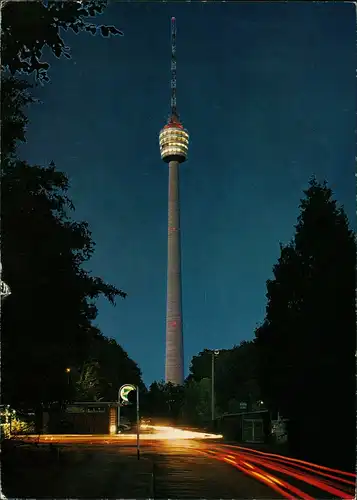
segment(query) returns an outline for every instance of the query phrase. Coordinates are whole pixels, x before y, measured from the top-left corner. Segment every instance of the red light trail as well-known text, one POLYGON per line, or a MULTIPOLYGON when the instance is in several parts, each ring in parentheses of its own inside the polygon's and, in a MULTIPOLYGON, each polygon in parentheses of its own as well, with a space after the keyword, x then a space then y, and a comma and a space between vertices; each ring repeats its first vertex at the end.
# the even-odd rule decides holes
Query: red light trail
POLYGON ((353 499, 356 482, 356 474, 346 472, 288 457, 232 445, 219 445, 215 446, 211 444, 210 449, 201 452, 219 460, 228 463, 244 473, 253 477, 267 485, 285 498, 291 499, 314 500, 316 496, 312 496, 301 489, 307 486, 327 493, 341 499, 353 499), (300 484, 300 488, 289 482, 289 477, 300 484))

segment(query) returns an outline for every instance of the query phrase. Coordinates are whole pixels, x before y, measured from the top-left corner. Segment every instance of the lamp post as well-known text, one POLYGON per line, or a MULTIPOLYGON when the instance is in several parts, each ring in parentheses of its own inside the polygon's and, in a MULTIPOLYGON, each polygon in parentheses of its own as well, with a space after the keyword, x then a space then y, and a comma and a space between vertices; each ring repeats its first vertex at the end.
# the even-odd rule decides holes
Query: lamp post
POLYGON ((120 432, 120 425, 121 413, 120 409, 121 405, 121 395, 120 397, 121 386, 118 391, 118 400, 117 417, 117 431, 118 435, 120 432))
POLYGON ((70 374, 71 370, 70 368, 66 368, 66 370, 65 370, 67 374, 68 385, 70 385, 70 374))
POLYGON ((215 357, 219 354, 219 350, 214 350, 210 353, 212 354, 211 362, 212 360, 211 369, 211 413, 212 425, 214 425, 215 415, 215 357))

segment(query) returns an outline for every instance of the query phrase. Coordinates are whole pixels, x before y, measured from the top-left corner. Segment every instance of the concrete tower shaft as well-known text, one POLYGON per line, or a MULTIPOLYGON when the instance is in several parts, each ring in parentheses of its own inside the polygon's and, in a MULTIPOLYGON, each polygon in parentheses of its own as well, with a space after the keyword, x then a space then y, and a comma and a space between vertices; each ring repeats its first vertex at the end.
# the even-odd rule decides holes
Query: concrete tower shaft
POLYGON ((184 379, 183 346, 182 311, 181 269, 180 215, 179 198, 179 162, 172 159, 169 164, 168 215, 168 251, 167 274, 167 294, 166 317, 166 352, 165 375, 165 381, 177 384, 183 384, 184 379))

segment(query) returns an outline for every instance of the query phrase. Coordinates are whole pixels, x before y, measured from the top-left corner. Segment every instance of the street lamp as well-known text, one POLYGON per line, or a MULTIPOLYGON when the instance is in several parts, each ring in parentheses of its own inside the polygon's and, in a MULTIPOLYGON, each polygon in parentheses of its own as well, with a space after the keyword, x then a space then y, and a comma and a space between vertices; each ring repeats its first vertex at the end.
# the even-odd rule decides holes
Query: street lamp
POLYGON ((211 352, 212 356, 211 375, 211 413, 212 425, 214 424, 215 416, 215 357, 219 355, 219 350, 214 350, 212 351, 211 352))
POLYGON ((66 368, 66 370, 65 370, 68 375, 68 386, 70 383, 70 374, 71 370, 70 368, 66 368))

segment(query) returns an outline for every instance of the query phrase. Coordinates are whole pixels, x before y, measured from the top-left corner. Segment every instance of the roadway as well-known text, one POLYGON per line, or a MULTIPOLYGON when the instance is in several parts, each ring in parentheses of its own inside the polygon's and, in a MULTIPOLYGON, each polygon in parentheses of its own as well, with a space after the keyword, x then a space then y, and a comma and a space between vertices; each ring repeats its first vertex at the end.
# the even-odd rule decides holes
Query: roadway
POLYGON ((58 443, 68 456, 72 453, 92 454, 93 460, 83 462, 81 472, 75 472, 71 465, 71 478, 62 478, 61 483, 73 484, 73 488, 62 492, 71 497, 93 497, 119 498, 128 495, 132 498, 142 496, 138 490, 131 494, 130 483, 140 483, 151 498, 178 498, 182 499, 203 498, 267 498, 271 499, 282 498, 308 500, 319 498, 354 499, 355 475, 282 456, 235 445, 228 445, 214 435, 201 435, 175 429, 161 427, 156 429, 154 434, 143 434, 140 444, 141 452, 139 462, 136 455, 136 435, 102 436, 41 436, 41 442, 58 443), (118 471, 126 467, 127 472, 118 482, 118 471), (103 470, 107 478, 103 485, 103 470), (98 482, 98 470, 102 479, 98 482), (140 475, 140 481, 136 478, 135 473, 140 475), (84 476, 88 480, 79 480, 84 476))

